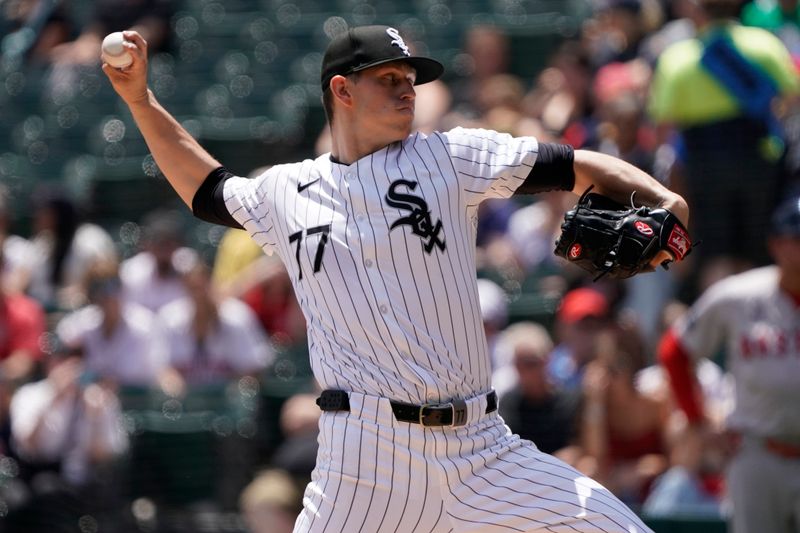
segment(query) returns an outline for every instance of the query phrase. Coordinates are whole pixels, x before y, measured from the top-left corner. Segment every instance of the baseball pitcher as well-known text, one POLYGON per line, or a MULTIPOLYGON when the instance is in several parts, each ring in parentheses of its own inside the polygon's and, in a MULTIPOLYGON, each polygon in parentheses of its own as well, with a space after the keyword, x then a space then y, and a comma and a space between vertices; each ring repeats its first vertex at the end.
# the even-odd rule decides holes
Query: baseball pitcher
MULTIPOLYGON (((295 525, 296 532, 390 531, 413 532, 569 531, 648 532, 637 516, 600 485, 510 432, 497 412, 497 398, 490 386, 490 364, 479 310, 475 258, 476 221, 479 204, 486 199, 558 189, 582 192, 588 188, 626 203, 635 189, 638 202, 670 211, 685 225, 689 214, 685 201, 633 166, 611 157, 492 131, 460 128, 426 135, 412 132, 416 86, 437 79, 444 69, 438 61, 413 55, 396 28, 368 25, 347 30, 331 40, 322 62, 321 87, 332 136, 332 152, 297 163, 276 165, 255 179, 239 178, 206 152, 157 101, 147 86, 147 43, 135 32, 123 32, 134 62, 123 71, 104 64, 104 71, 131 112, 162 172, 195 215, 207 221, 246 229, 267 253, 277 252, 286 265, 307 322, 310 356, 314 375, 324 390, 317 402, 322 410, 317 465, 304 496, 304 508, 295 525)), ((651 259, 654 266, 671 257, 666 247, 651 259)))

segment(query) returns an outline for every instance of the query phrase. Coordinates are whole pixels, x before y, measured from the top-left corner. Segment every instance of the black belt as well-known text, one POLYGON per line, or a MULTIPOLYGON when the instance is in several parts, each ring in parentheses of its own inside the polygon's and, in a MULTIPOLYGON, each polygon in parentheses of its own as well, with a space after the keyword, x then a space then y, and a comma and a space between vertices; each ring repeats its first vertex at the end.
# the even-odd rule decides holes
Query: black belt
MULTIPOLYGON (((443 404, 427 404, 419 405, 389 401, 396 419, 403 422, 416 423, 426 426, 461 426, 466 424, 467 414, 466 400, 453 400, 443 404)), ((347 391, 329 390, 323 390, 316 402, 322 411, 350 411, 349 398, 347 391)), ((487 406, 484 414, 488 414, 497 410, 497 396, 495 390, 486 394, 487 406)))

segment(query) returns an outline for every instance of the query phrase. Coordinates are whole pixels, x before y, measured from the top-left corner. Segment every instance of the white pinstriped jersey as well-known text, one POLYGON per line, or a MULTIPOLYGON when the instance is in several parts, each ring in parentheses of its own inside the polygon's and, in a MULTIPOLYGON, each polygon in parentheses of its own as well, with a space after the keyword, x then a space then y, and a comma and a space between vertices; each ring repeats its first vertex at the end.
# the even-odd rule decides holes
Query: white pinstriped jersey
POLYGON ((475 260, 475 238, 478 204, 485 199, 509 197, 525 181, 538 155, 538 140, 530 137, 516 138, 493 131, 457 128, 445 133, 415 134, 348 165, 333 163, 328 154, 298 163, 274 166, 256 179, 233 178, 225 182, 226 208, 269 254, 275 248, 286 265, 307 321, 311 363, 316 378, 323 388, 341 389, 417 403, 467 397, 489 390, 491 372, 478 302, 475 260))
POLYGON ((735 404, 728 421, 729 427, 758 436, 781 437, 791 442, 800 442, 800 321, 800 308, 778 285, 778 269, 774 266, 767 266, 726 278, 709 288, 676 325, 674 331, 692 357, 712 357, 723 347, 727 358, 727 368, 735 377, 735 404))

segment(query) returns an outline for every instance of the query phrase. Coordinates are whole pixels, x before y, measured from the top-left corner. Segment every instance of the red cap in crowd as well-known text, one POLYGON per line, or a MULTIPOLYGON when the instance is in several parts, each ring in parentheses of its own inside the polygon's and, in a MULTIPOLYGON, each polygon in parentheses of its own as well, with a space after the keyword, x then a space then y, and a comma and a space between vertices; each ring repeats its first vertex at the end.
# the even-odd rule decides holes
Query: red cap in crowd
POLYGON ((557 312, 557 316, 558 320, 564 323, 575 323, 589 317, 594 317, 601 318, 607 316, 609 311, 609 304, 607 298, 600 292, 593 289, 585 288, 578 288, 567 293, 562 300, 557 312))

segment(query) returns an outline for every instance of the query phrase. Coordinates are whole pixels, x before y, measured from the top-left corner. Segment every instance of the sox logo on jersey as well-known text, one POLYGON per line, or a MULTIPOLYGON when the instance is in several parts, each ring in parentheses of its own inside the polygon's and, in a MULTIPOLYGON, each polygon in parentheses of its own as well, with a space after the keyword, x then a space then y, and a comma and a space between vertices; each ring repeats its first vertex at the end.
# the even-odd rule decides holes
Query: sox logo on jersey
POLYGON ((445 249, 445 241, 439 238, 439 234, 442 229, 442 223, 440 219, 434 224, 431 217, 431 213, 427 203, 423 198, 414 195, 401 193, 396 190, 400 186, 404 186, 414 192, 419 183, 401 179, 392 182, 385 197, 386 202, 389 206, 404 210, 410 211, 410 215, 397 219, 390 227, 390 231, 401 225, 407 225, 411 226, 413 233, 428 241, 424 245, 425 251, 430 254, 435 245, 443 252, 445 249))

